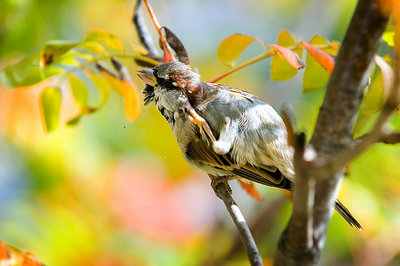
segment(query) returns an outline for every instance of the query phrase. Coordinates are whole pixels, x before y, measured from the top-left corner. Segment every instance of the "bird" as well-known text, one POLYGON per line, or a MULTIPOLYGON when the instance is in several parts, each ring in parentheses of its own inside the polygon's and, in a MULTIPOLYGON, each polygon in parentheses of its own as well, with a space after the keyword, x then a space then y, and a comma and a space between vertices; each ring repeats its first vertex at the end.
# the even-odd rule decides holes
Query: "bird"
MULTIPOLYGON (((228 85, 203 82, 199 74, 188 65, 181 62, 172 61, 160 64, 151 69, 144 69, 138 70, 138 76, 145 82, 145 87, 142 91, 144 106, 149 105, 153 103, 168 123, 175 137, 184 159, 194 168, 207 173, 210 177, 214 187, 217 183, 235 179, 244 180, 282 189, 288 191, 293 189, 295 173, 293 163, 294 150, 287 142, 287 131, 283 120, 273 107, 255 95, 228 85)), ((351 225, 358 229, 362 228, 360 224, 340 201, 336 200, 334 209, 351 225)))

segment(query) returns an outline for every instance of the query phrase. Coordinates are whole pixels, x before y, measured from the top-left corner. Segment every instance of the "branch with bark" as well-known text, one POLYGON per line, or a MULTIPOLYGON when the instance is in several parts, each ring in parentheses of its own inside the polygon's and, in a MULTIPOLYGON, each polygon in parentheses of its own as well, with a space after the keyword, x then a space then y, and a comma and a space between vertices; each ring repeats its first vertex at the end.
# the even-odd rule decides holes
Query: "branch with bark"
POLYGON ((354 141, 352 132, 354 124, 361 102, 370 64, 377 51, 381 38, 389 18, 380 9, 378 0, 360 0, 355 11, 338 56, 334 71, 329 81, 323 103, 320 110, 312 139, 307 146, 294 145, 296 154, 294 161, 296 176, 296 181, 293 194, 293 210, 291 218, 281 237, 275 257, 274 265, 317 265, 323 248, 330 219, 333 212, 333 208, 343 176, 343 169, 350 161, 359 155, 375 142, 382 142, 393 143, 399 140, 399 133, 389 133, 385 131, 384 125, 399 103, 398 89, 399 81, 398 73, 390 94, 383 108, 372 132, 360 139, 354 141))

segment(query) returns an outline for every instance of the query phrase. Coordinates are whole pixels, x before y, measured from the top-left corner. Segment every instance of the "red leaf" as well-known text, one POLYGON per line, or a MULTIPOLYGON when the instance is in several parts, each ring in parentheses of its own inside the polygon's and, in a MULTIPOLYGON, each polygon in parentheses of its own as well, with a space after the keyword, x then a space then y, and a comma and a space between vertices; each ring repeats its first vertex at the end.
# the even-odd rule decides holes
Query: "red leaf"
POLYGON ((248 183, 243 181, 239 179, 238 180, 240 185, 245 192, 250 195, 253 199, 257 200, 261 200, 263 199, 256 187, 255 187, 253 183, 248 183))
POLYGON ((327 53, 320 49, 314 46, 307 42, 303 42, 303 44, 314 59, 325 69, 330 73, 332 73, 333 70, 335 65, 334 59, 327 53))
POLYGON ((271 44, 269 46, 272 52, 274 52, 280 59, 285 60, 292 66, 295 68, 299 69, 304 67, 305 65, 299 57, 297 53, 294 52, 290 49, 282 46, 271 44))

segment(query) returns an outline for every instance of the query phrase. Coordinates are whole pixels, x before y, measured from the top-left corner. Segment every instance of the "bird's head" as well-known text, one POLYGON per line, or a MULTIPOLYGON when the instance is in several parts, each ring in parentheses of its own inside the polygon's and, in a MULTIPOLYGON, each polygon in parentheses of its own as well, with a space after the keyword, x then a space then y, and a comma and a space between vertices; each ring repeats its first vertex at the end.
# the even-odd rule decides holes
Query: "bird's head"
POLYGON ((157 100, 155 96, 157 92, 163 94, 173 91, 179 91, 188 98, 190 103, 195 106, 203 102, 213 95, 215 91, 214 88, 201 81, 200 75, 192 70, 190 66, 183 63, 174 61, 174 62, 163 63, 151 69, 146 69, 138 70, 138 76, 145 82, 146 86, 143 90, 145 106, 157 100))

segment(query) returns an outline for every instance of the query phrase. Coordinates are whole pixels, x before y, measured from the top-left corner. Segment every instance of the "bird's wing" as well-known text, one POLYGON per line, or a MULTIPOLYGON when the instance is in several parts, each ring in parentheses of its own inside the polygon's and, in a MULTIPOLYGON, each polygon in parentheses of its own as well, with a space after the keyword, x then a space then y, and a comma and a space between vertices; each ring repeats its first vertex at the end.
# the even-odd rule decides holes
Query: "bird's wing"
POLYGON ((189 158, 211 167, 221 170, 231 175, 236 176, 268 186, 277 187, 290 190, 292 183, 289 179, 282 175, 280 171, 274 167, 268 166, 254 166, 249 164, 239 165, 233 160, 229 153, 225 155, 220 155, 214 152, 211 146, 203 139, 198 139, 192 141, 188 144, 186 154, 189 158))

